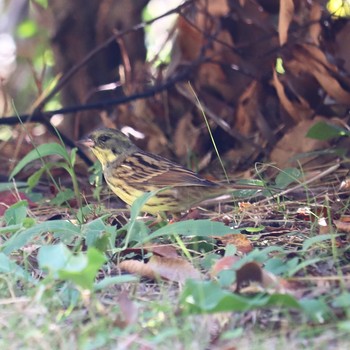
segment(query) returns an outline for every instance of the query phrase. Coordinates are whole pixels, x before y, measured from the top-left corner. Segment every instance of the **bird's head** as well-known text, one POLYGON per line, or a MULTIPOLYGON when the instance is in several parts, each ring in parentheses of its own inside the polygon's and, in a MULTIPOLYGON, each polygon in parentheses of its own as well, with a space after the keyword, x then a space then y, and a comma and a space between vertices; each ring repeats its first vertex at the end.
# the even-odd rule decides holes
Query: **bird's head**
POLYGON ((80 141, 79 143, 90 148, 95 155, 101 163, 103 167, 110 163, 115 161, 122 156, 128 155, 132 153, 138 149, 126 135, 119 131, 114 129, 105 128, 94 131, 85 139, 80 141))

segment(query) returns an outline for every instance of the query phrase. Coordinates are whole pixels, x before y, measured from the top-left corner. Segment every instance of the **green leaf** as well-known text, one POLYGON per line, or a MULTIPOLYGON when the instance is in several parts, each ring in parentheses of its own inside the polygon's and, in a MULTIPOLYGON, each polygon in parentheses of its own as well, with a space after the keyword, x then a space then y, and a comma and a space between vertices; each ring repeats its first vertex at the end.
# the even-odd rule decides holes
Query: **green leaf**
POLYGON ((330 239, 338 237, 341 235, 339 234, 322 234, 324 235, 319 235, 306 239, 303 243, 302 249, 305 251, 306 251, 314 244, 323 242, 327 240, 332 240, 330 239))
POLYGON ((188 220, 186 221, 178 222, 171 224, 165 226, 150 234, 141 242, 142 244, 151 240, 155 238, 172 235, 176 234, 184 236, 200 236, 204 237, 213 236, 222 236, 227 234, 231 234, 240 233, 242 229, 234 229, 227 226, 220 222, 216 222, 208 220, 188 220))
POLYGON ((33 1, 40 5, 41 6, 45 9, 49 8, 48 7, 48 0, 31 0, 33 1))
POLYGON ((19 231, 23 228, 23 225, 21 224, 17 224, 15 225, 11 225, 4 227, 0 227, 0 234, 4 234, 15 233, 19 231))
POLYGON ((69 263, 64 269, 59 272, 59 277, 65 280, 69 280, 73 282, 82 288, 92 290, 94 285, 95 278, 98 271, 101 267, 107 260, 103 253, 92 247, 88 249, 86 256, 81 253, 79 254, 74 261, 70 259, 69 263))
POLYGON ((65 169, 69 172, 67 169, 67 164, 62 162, 46 162, 41 168, 35 172, 28 178, 27 182, 29 189, 30 190, 37 185, 37 184, 44 172, 48 171, 53 168, 58 168, 60 167, 65 169))
POLYGON ((54 205, 59 206, 68 201, 75 198, 75 194, 73 190, 69 188, 68 188, 64 190, 60 190, 55 197, 50 201, 52 205, 54 205))
POLYGON ((18 278, 22 278, 26 280, 31 282, 35 282, 31 275, 14 262, 6 255, 4 253, 0 253, 0 272, 2 273, 11 274, 11 276, 15 276, 18 278))
POLYGON ((333 124, 331 124, 324 122, 318 122, 311 127, 306 135, 307 137, 320 140, 328 140, 342 136, 350 136, 350 132, 345 129, 333 124))
POLYGON ((41 247, 38 254, 38 260, 40 268, 49 270, 53 275, 56 278, 73 282, 78 286, 82 288, 91 290, 93 288, 96 275, 101 266, 106 262, 105 256, 95 248, 89 248, 86 254, 81 252, 74 255, 63 243, 55 245, 41 247))
POLYGON ((332 302, 332 306, 335 307, 337 307, 349 309, 350 307, 350 293, 347 291, 343 291, 340 295, 336 296, 332 302))
POLYGON ((292 183, 296 181, 300 178, 302 174, 300 170, 296 168, 288 168, 281 171, 280 172, 277 176, 275 180, 276 186, 281 189, 285 188, 292 183))
POLYGON ((103 222, 103 218, 98 218, 84 225, 82 229, 82 237, 84 235, 87 246, 90 247, 94 246, 101 251, 105 251, 109 243, 109 237, 115 234, 116 230, 114 227, 107 225, 103 222))
POLYGON ((70 165, 73 167, 75 164, 76 160, 76 156, 78 149, 79 148, 74 148, 71 150, 70 157, 70 165))
POLYGON ((163 190, 164 189, 162 189, 158 190, 149 192, 146 192, 134 201, 130 209, 130 220, 131 222, 135 221, 137 217, 141 211, 142 207, 149 201, 149 199, 156 195, 157 193, 163 190))
POLYGON ((49 232, 57 233, 61 233, 67 235, 75 236, 80 234, 80 227, 75 225, 68 221, 60 220, 54 220, 52 221, 44 222, 36 225, 28 229, 20 231, 15 234, 7 241, 2 245, 2 250, 5 254, 9 254, 14 251, 23 247, 32 239, 36 236, 49 232))
POLYGON ((7 225, 9 226, 11 225, 22 224, 27 215, 28 203, 26 200, 22 200, 14 204, 7 209, 4 214, 4 218, 7 225))
POLYGON ((69 164, 70 160, 69 155, 66 150, 61 144, 55 143, 48 143, 40 145, 28 153, 16 166, 13 170, 10 175, 10 179, 17 175, 24 167, 33 161, 51 155, 61 155, 69 164))
POLYGON ((265 229, 265 226, 259 225, 261 226, 255 227, 250 227, 242 228, 241 231, 243 231, 243 230, 248 232, 250 233, 254 233, 262 231, 265 229))
POLYGON ((211 313, 220 312, 245 311, 257 308, 272 306, 284 307, 296 309, 300 309, 300 305, 295 298, 287 294, 274 294, 270 295, 262 294, 252 297, 246 297, 221 289, 218 283, 211 281, 200 281, 188 280, 185 285, 184 290, 180 298, 181 303, 187 312, 194 313, 211 313))
POLYGON ((18 27, 17 28, 17 34, 20 38, 25 39, 33 37, 36 33, 37 35, 38 29, 37 24, 33 21, 28 19, 20 23, 18 27))
POLYGON ((7 183, 0 183, 0 192, 6 191, 15 188, 19 189, 20 188, 22 189, 27 187, 27 183, 25 182, 18 182, 16 181, 15 183, 11 182, 7 183))
POLYGON ((332 315, 332 313, 330 309, 326 304, 325 302, 320 299, 303 299, 299 302, 305 314, 306 314, 313 320, 322 324, 332 315))
POLYGON ((45 165, 35 172, 28 178, 27 182, 28 186, 28 190, 30 191, 31 190, 36 186, 44 172, 47 170, 47 165, 45 165))
POLYGON ((100 281, 95 283, 94 286, 94 290, 97 291, 102 290, 112 285, 115 285, 125 283, 129 283, 138 282, 139 280, 140 279, 136 276, 132 275, 118 275, 120 276, 107 277, 100 281))

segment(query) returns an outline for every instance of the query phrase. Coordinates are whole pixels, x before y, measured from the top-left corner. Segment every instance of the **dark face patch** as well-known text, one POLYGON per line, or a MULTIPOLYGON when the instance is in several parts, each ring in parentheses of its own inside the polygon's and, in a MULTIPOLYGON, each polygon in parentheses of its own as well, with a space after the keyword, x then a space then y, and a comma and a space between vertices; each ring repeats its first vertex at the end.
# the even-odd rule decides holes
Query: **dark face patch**
POLYGON ((129 139, 126 135, 117 130, 111 129, 102 129, 94 132, 89 136, 93 139, 95 143, 95 147, 99 148, 103 150, 109 150, 116 155, 123 154, 131 149, 137 148, 129 139))

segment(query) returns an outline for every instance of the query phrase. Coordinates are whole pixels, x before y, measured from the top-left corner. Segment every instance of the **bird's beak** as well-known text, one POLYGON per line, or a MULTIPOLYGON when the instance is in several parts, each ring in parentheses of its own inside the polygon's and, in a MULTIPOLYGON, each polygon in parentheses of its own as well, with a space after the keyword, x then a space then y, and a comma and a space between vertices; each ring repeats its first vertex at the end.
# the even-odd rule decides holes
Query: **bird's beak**
POLYGON ((91 148, 95 146, 95 142, 91 139, 90 138, 86 138, 78 141, 76 142, 80 145, 84 145, 83 146, 91 148))

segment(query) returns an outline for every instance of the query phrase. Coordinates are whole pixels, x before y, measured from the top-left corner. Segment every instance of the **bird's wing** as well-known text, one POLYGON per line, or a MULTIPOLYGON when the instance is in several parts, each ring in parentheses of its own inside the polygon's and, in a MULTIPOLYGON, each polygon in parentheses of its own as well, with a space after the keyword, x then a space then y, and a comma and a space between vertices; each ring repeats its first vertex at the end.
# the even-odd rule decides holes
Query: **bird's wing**
POLYGON ((165 158, 142 151, 138 151, 127 157, 120 166, 122 171, 123 166, 128 171, 130 176, 130 169, 133 169, 133 175, 128 178, 129 184, 136 183, 142 183, 152 185, 159 187, 174 186, 194 186, 217 187, 218 185, 201 177, 195 173, 165 158))

